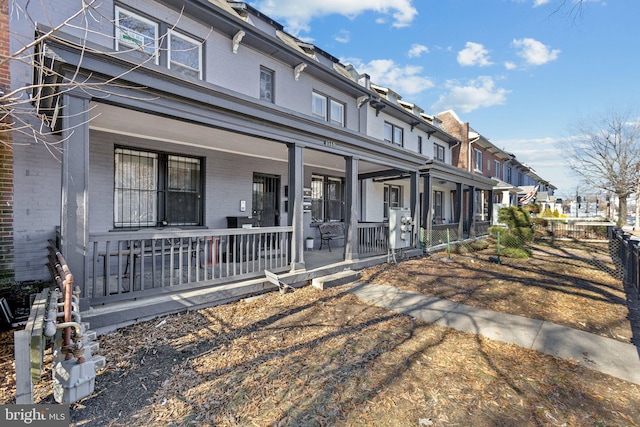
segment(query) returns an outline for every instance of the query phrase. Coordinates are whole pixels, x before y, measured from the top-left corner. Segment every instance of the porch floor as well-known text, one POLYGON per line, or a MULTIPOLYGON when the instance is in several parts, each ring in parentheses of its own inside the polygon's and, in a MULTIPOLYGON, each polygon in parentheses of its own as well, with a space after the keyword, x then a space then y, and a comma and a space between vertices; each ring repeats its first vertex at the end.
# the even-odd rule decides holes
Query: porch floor
MULTIPOLYGON (((195 289, 185 288, 174 292, 93 306, 81 313, 83 320, 90 323, 91 330, 95 331, 100 335, 128 325, 165 315, 229 303, 246 297, 276 290, 275 286, 268 282, 264 276, 254 279, 195 289)), ((293 271, 279 274, 281 280, 295 287, 301 287, 307 285, 312 279, 332 274, 346 270, 356 270, 387 262, 387 254, 353 261, 343 261, 343 247, 335 247, 330 253, 329 249, 304 251, 305 270, 293 271)))

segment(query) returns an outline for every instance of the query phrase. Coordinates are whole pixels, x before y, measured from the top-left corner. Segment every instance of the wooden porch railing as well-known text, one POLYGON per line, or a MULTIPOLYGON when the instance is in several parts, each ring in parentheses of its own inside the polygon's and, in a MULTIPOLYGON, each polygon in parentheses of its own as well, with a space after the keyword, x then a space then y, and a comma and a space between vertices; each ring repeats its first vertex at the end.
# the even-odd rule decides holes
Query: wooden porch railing
POLYGON ((357 228, 358 240, 358 245, 357 249, 360 256, 370 256, 386 254, 388 249, 389 224, 385 222, 375 223, 367 223, 363 222, 358 224, 357 228))
POLYGON ((89 299, 90 303, 99 303, 161 292, 167 288, 175 286, 191 286, 221 283, 262 275, 265 269, 280 270, 288 268, 291 260, 291 249, 292 227, 264 227, 266 228, 199 230, 158 230, 91 234, 89 239, 87 276, 82 291, 82 297, 89 299))

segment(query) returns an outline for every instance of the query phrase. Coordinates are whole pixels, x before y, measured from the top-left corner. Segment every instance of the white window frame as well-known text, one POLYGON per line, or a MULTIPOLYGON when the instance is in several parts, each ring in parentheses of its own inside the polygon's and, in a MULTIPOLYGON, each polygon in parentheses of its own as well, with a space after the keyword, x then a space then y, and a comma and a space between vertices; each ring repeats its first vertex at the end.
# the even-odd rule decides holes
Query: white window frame
POLYGON ((482 170, 482 151, 477 149, 474 149, 474 170, 477 171, 481 172, 482 170))
POLYGON ((501 173, 501 164, 498 160, 494 160, 495 176, 496 178, 500 179, 501 173))
POLYGON ((170 70, 173 63, 179 66, 190 70, 197 71, 198 75, 198 79, 202 79, 203 69, 202 46, 202 42, 171 29, 168 29, 168 59, 167 63, 170 70), (175 37, 181 39, 196 46, 197 46, 198 56, 198 62, 199 66, 197 70, 188 65, 172 60, 172 39, 175 37))
POLYGON ((268 102, 275 103, 275 71, 263 66, 260 66, 260 99, 268 102), (270 92, 270 96, 268 97, 264 95, 263 86, 263 75, 270 75, 270 82, 271 87, 270 92))
POLYGON ((404 146, 404 130, 403 128, 386 121, 384 123, 384 140, 393 144, 399 145, 400 146, 404 146))
POLYGON ((312 91, 312 114, 317 117, 336 125, 343 127, 345 126, 345 104, 333 98, 315 91, 312 91))
MULTIPOLYGON (((115 35, 116 51, 122 51, 121 47, 123 46, 127 49, 137 49, 144 53, 149 55, 154 58, 155 64, 159 64, 158 45, 159 24, 149 19, 143 17, 127 9, 116 6, 115 9, 115 35), (153 47, 153 54, 145 49, 145 45, 143 40, 142 44, 134 42, 127 42, 123 35, 127 33, 122 30, 122 26, 120 24, 120 14, 124 14, 128 16, 150 25, 154 28, 153 47)), ((144 37, 148 36, 142 35, 144 37)))
POLYGON ((321 118, 322 120, 327 121, 327 111, 328 97, 321 94, 317 92, 313 91, 312 94, 312 114, 317 117, 321 118))
POLYGON ((444 163, 446 159, 445 149, 444 146, 440 145, 441 144, 434 143, 434 159, 440 161, 444 163), (442 154, 441 158, 440 156, 440 151, 442 154))

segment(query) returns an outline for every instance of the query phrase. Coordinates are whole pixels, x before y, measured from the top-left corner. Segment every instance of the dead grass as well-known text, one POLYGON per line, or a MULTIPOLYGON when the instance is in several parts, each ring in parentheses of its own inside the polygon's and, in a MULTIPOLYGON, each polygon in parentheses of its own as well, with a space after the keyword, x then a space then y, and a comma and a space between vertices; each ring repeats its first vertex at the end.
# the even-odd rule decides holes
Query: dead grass
MULTIPOLYGON (((72 406, 73 425, 148 426, 414 426, 421 425, 528 426, 632 426, 640 424, 640 387, 580 366, 576 361, 558 359, 533 351, 419 321, 362 303, 344 288, 321 291, 308 287, 283 295, 274 292, 263 297, 141 323, 100 338, 101 353, 107 356, 107 366, 97 377, 94 395, 72 406)), ((416 287, 421 275, 434 286, 438 282, 430 274, 419 273, 417 262, 437 263, 444 277, 456 277, 456 273, 443 268, 442 260, 428 259, 405 262, 409 275, 394 273, 400 281, 410 278, 416 287)), ((621 284, 602 285, 602 279, 595 280, 599 292, 586 286, 587 275, 583 287, 588 301, 606 301, 604 289, 621 299, 621 284)), ((523 282, 487 273, 489 263, 478 258, 464 262, 480 275, 479 281, 523 282)), ((12 363, 5 356, 0 403, 11 403, 12 363)), ((564 284, 549 287, 527 285, 553 294, 572 295, 583 293, 564 284)), ((450 292, 450 299, 493 293, 481 287, 465 293, 465 287, 450 292)), ((37 386, 37 395, 41 402, 51 401, 49 378, 37 386)), ((396 267, 369 272, 378 282, 400 268, 396 267)), ((511 291, 501 290, 494 294, 510 300, 511 291)), ((550 257, 537 254, 538 262, 550 257)), ((570 257, 567 266, 578 261, 570 257)))

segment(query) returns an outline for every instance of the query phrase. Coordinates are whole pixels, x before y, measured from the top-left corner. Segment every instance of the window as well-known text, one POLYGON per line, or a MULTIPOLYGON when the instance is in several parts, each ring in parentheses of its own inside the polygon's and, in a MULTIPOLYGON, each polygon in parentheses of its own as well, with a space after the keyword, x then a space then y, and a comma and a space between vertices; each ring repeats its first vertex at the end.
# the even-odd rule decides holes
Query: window
POLYGON ((418 152, 421 154, 423 154, 423 141, 422 136, 418 136, 418 152))
POLYGON ((443 162, 445 162, 445 150, 443 146, 434 143, 434 159, 443 162))
POLYGON ((433 206, 434 221, 436 219, 442 220, 443 216, 443 192, 441 191, 434 191, 433 206))
POLYGON ((402 146, 403 146, 403 129, 390 123, 386 122, 384 124, 384 137, 385 141, 402 146))
POLYGON ((384 219, 389 217, 389 208, 401 207, 402 193, 402 187, 398 186, 388 185, 384 185, 383 208, 384 219))
POLYGON ((267 101, 272 103, 275 102, 274 97, 274 71, 271 70, 264 67, 260 67, 260 99, 267 101))
POLYGON ((345 114, 344 112, 345 108, 343 103, 320 94, 316 92, 312 92, 312 114, 324 120, 340 126, 344 126, 345 120, 345 114))
POLYGON ((474 154, 475 158, 474 169, 477 171, 481 171, 482 165, 482 151, 475 149, 474 150, 474 154))
POLYGON ((201 225, 202 211, 201 197, 202 193, 202 175, 201 159, 163 153, 148 152, 116 147, 115 154, 114 208, 114 225, 119 228, 132 227, 154 227, 160 225, 201 225))
POLYGON ((312 222, 327 222, 342 221, 344 217, 343 212, 343 205, 344 183, 342 178, 317 175, 313 175, 311 185, 311 199, 312 205, 311 210, 312 218, 312 222))
POLYGON ((116 7, 115 11, 116 23, 116 50, 124 50, 132 48, 137 49, 154 58, 157 65, 158 61, 157 49, 158 33, 158 25, 152 21, 120 8, 116 7))
POLYGON ((505 180, 508 183, 512 183, 512 171, 511 167, 506 167, 505 173, 506 171, 505 180))
POLYGON ((500 173, 501 165, 499 161, 497 160, 494 161, 495 176, 496 178, 500 178, 500 173))
POLYGON ((202 44, 191 38, 178 33, 170 29, 168 32, 169 39, 168 64, 169 68, 190 76, 200 79, 202 78, 202 44))

